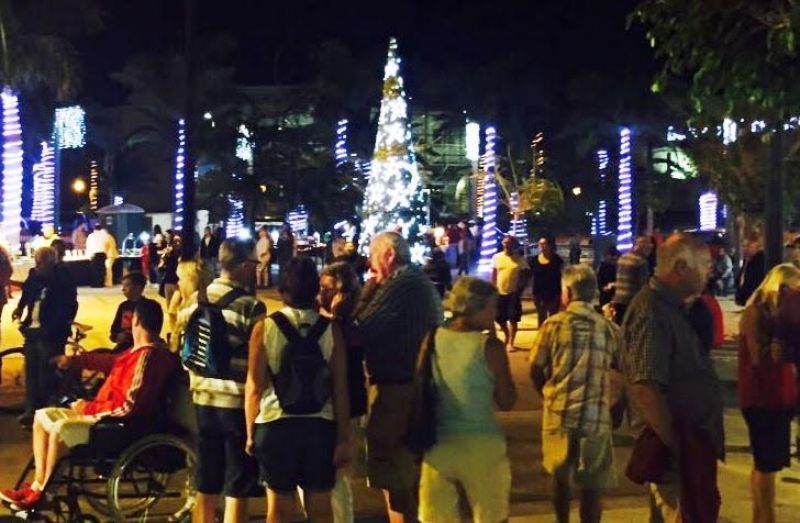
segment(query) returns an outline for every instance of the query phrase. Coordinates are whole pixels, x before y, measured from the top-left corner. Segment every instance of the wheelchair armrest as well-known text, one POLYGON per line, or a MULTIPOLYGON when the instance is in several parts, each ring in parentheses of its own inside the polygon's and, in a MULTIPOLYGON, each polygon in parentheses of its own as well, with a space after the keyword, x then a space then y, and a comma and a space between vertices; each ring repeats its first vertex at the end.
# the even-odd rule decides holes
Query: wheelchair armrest
POLYGON ((123 450, 142 437, 155 431, 158 427, 148 426, 147 420, 126 418, 106 417, 101 419, 90 428, 89 446, 94 457, 101 459, 117 457, 123 450))

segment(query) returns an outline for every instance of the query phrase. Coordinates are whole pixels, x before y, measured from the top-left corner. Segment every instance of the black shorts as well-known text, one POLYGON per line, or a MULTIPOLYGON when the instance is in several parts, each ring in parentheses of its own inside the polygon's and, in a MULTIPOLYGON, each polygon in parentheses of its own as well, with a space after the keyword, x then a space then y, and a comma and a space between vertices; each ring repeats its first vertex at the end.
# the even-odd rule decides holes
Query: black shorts
POLYGON ((215 496, 223 493, 226 497, 241 498, 264 496, 264 492, 258 481, 258 466, 256 460, 245 453, 246 435, 244 409, 221 408, 195 405, 198 427, 198 461, 196 479, 198 492, 215 496))
POLYGON ((793 409, 780 410, 776 409, 748 408, 742 411, 748 428, 753 456, 756 470, 765 473, 777 472, 790 465, 791 422, 793 418, 793 409))
POLYGON ((521 319, 522 311, 521 300, 521 296, 518 292, 505 295, 500 295, 498 296, 496 321, 502 324, 508 322, 518 323, 521 319))
POLYGON ((334 487, 336 472, 333 462, 336 439, 336 427, 334 422, 319 418, 284 418, 274 421, 256 425, 254 442, 262 480, 270 490, 281 492, 293 492, 299 487, 311 491, 329 491, 334 487))

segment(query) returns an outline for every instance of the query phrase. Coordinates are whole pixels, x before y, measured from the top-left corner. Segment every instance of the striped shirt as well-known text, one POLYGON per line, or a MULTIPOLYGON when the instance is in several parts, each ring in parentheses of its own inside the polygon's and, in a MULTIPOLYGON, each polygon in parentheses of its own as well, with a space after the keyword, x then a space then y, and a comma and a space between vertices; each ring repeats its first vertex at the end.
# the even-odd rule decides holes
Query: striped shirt
MULTIPOLYGON (((231 347, 243 347, 231 360, 231 370, 242 376, 246 376, 247 368, 247 347, 253 327, 266 316, 266 306, 253 296, 248 294, 237 297, 223 312, 228 328, 228 336, 231 347)), ((203 377, 190 372, 190 389, 192 390, 194 403, 198 405, 225 408, 244 408, 244 381, 203 377)), ((209 303, 215 303, 232 290, 241 285, 223 277, 214 280, 207 288, 206 292, 209 303)), ((186 307, 179 311, 177 324, 186 325, 197 306, 197 293, 189 299, 186 307)))
POLYGON ((633 298, 647 283, 650 276, 649 260, 632 251, 621 256, 618 261, 617 266, 617 275, 613 303, 625 305, 629 303, 633 298))
POLYGON ((619 340, 618 327, 595 312, 588 302, 572 301, 565 310, 551 317, 544 323, 532 353, 532 365, 542 370, 546 380, 542 393, 544 399, 543 412, 543 429, 548 431, 563 429, 579 429, 591 434, 611 431, 610 406, 610 371, 618 350, 619 340))
POLYGON ((422 339, 432 328, 440 324, 443 318, 441 300, 431 280, 416 267, 407 266, 399 269, 375 291, 371 298, 359 303, 354 314, 355 322, 364 340, 366 369, 373 383, 395 384, 411 383, 414 375, 417 356, 422 339))

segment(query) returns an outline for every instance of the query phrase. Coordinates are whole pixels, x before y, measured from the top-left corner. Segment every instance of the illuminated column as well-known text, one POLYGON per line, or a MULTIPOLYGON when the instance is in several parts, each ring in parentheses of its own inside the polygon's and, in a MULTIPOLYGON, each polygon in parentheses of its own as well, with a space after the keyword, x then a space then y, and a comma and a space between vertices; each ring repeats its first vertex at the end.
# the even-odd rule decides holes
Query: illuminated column
POLYGON ((48 142, 42 142, 40 161, 33 166, 33 203, 31 217, 33 220, 38 221, 43 225, 54 225, 54 183, 55 179, 54 168, 54 153, 53 149, 48 142))
POLYGON ((60 194, 61 182, 61 151, 67 149, 77 149, 85 146, 86 123, 86 115, 84 110, 81 106, 75 105, 73 106, 60 107, 55 110, 53 137, 54 161, 54 225, 56 230, 60 230, 61 204, 60 194))
POLYGON ((227 218, 225 230, 227 238, 231 238, 242 237, 247 234, 244 225, 244 205, 242 200, 229 195, 228 197, 229 209, 228 220, 227 218))
POLYGON ((348 160, 347 137, 348 123, 349 123, 347 119, 341 119, 337 124, 334 156, 337 168, 342 167, 348 160))
POLYGON ((479 217, 482 213, 481 205, 482 195, 482 190, 479 190, 479 185, 482 189, 482 184, 478 183, 479 178, 478 163, 480 159, 480 125, 475 122, 468 122, 465 128, 465 156, 471 162, 470 193, 470 215, 479 217))
POLYGON ((22 131, 19 115, 19 104, 18 95, 9 88, 5 88, 2 92, 3 122, 3 144, 2 167, 3 180, 2 187, 3 191, 2 204, 2 231, 5 242, 14 252, 18 249, 20 242, 20 235, 22 184, 23 169, 22 165, 23 153, 22 131))
POLYGON ((633 199, 632 190, 633 184, 631 130, 624 126, 620 131, 620 147, 618 193, 618 216, 617 239, 617 248, 624 253, 633 247, 633 199))
POLYGON ((370 175, 362 208, 362 231, 361 242, 362 252, 366 252, 372 237, 386 230, 399 230, 406 238, 409 243, 414 261, 421 262, 425 251, 423 236, 428 227, 428 203, 418 169, 411 140, 411 132, 403 81, 400 71, 401 60, 397 52, 397 42, 393 37, 390 42, 384 74, 383 93, 370 175))
POLYGON ((177 128, 178 138, 177 148, 176 152, 173 201, 173 213, 172 226, 175 231, 183 231, 183 224, 184 202, 186 158, 185 154, 186 148, 186 128, 184 119, 179 119, 177 128))
POLYGON ((485 273, 491 271, 491 259, 497 251, 497 239, 496 226, 497 206, 498 202, 496 181, 495 177, 496 161, 495 153, 496 129, 490 126, 485 129, 485 153, 483 158, 485 175, 483 194, 483 216, 484 222, 482 227, 480 257, 477 271, 485 273))
POLYGON ((90 209, 95 212, 99 207, 99 168, 96 160, 92 160, 90 163, 90 186, 89 195, 90 209))
POLYGON ((308 213, 304 206, 301 205, 287 213, 287 220, 296 238, 306 238, 308 235, 308 213))
MULTIPOLYGON (((606 236, 610 234, 608 223, 608 204, 605 198, 599 200, 596 213, 593 218, 592 223, 592 236, 606 236)), ((608 150, 601 149, 596 152, 599 179, 601 188, 605 188, 607 181, 609 158, 608 150)))
POLYGON ((699 225, 701 231, 712 231, 717 229, 718 196, 712 191, 708 191, 700 195, 698 203, 699 207, 699 225))
POLYGON ((516 238, 520 245, 525 245, 527 242, 527 223, 524 214, 519 214, 519 219, 515 218, 519 203, 519 193, 515 191, 510 194, 510 202, 512 217, 510 224, 510 234, 516 238))

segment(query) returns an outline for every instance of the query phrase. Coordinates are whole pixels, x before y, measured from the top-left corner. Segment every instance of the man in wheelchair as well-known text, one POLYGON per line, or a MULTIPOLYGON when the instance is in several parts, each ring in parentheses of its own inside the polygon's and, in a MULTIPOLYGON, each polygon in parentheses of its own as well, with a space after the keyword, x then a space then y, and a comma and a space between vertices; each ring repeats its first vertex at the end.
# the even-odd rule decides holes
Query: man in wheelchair
POLYGON ((102 371, 108 377, 92 401, 78 400, 72 403, 69 408, 44 408, 35 412, 33 428, 33 449, 35 468, 33 484, 24 484, 21 489, 0 491, 0 498, 12 504, 13 510, 26 510, 34 507, 39 501, 64 449, 88 443, 91 427, 101 419, 109 417, 145 419, 158 416, 165 387, 177 369, 177 362, 172 354, 167 350, 159 336, 163 322, 163 314, 160 304, 151 300, 140 300, 134 310, 132 324, 133 348, 118 354, 97 354, 87 353, 72 357, 60 356, 53 359, 62 370, 74 366, 85 369, 102 371))

